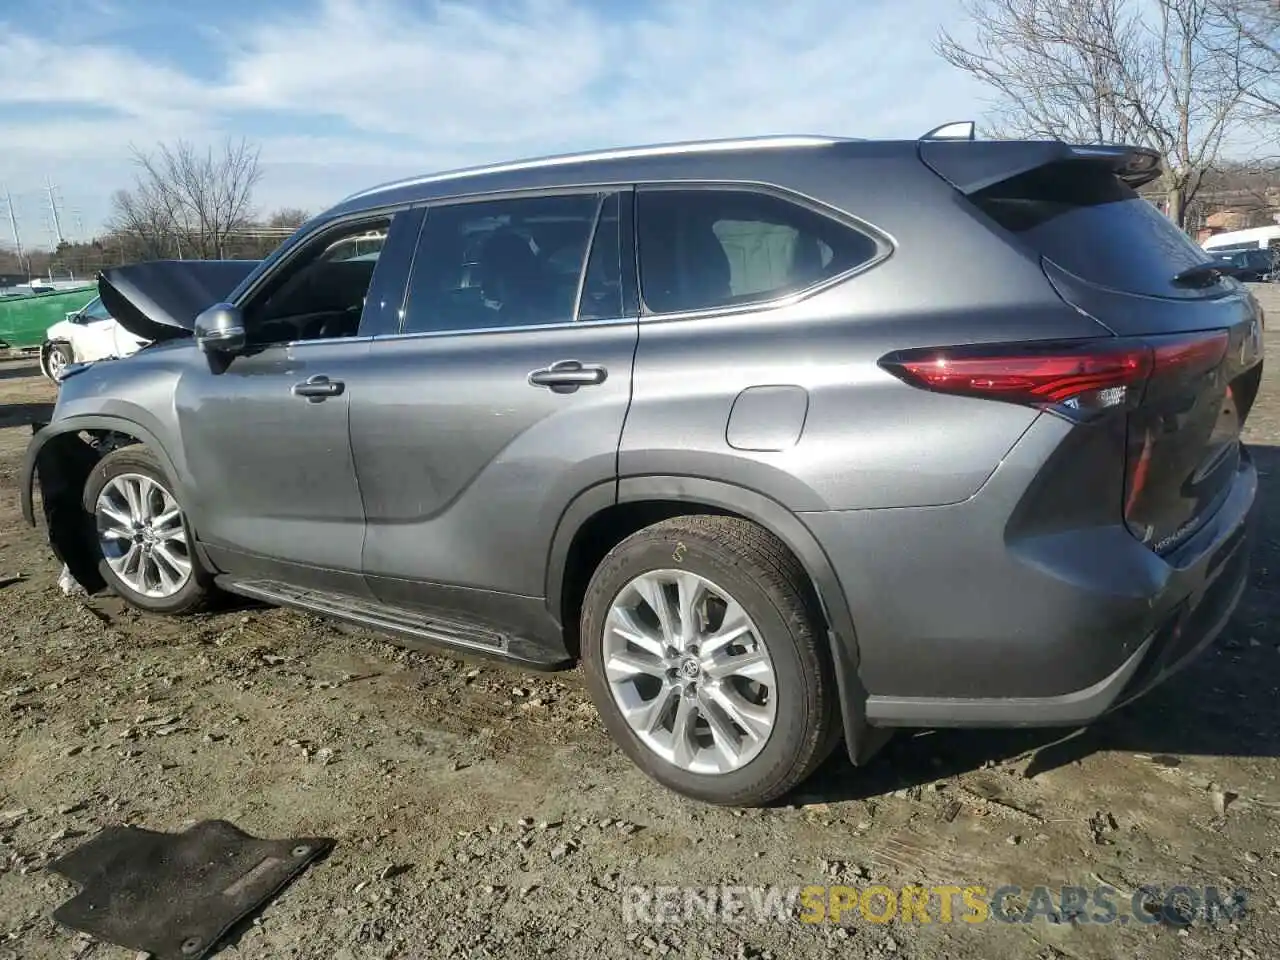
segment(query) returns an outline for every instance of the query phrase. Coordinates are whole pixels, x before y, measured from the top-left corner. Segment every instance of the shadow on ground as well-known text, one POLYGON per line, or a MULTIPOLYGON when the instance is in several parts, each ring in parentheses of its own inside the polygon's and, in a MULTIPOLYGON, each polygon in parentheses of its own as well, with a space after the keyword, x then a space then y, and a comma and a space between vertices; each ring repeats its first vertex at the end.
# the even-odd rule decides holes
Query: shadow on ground
POLYGON ((1062 766, 1099 751, 1122 751, 1150 755, 1158 762, 1176 766, 1186 756, 1280 757, 1280 711, 1277 707, 1277 677, 1280 673, 1280 447, 1249 446, 1260 475, 1260 511, 1252 548, 1250 585, 1231 620, 1210 649, 1155 691, 1082 730, 1039 729, 900 731, 866 767, 853 769, 841 747, 802 788, 800 802, 865 798, 978 769, 989 761, 997 762, 1030 755, 1027 777, 1062 766))
POLYGON ((42 375, 38 359, 23 358, 0 363, 0 381, 37 377, 42 375))
POLYGON ((30 425, 34 423, 46 423, 50 420, 54 406, 53 402, 37 402, 19 403, 0 403, 0 428, 30 425))

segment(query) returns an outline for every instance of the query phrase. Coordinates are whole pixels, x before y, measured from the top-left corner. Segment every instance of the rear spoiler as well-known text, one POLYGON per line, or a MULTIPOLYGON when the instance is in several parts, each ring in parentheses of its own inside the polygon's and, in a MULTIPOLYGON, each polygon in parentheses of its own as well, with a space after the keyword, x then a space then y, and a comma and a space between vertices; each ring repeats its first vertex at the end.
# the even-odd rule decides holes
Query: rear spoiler
POLYGON ((956 121, 941 125, 931 130, 922 136, 920 140, 958 140, 973 141, 976 137, 976 124, 972 121, 956 121))
POLYGON ((964 194, 969 195, 1022 174, 1048 165, 1066 162, 1103 166, 1134 189, 1158 178, 1162 174, 1160 154, 1147 148, 1117 145, 1070 145, 1061 141, 967 141, 952 136, 943 138, 928 135, 918 143, 920 160, 964 194))

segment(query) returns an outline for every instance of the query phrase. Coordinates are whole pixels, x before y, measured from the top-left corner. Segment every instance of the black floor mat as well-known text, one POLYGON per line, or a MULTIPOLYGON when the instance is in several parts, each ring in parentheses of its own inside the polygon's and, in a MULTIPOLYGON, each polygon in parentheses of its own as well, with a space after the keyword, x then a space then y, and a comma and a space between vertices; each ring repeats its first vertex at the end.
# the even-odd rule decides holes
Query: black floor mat
POLYGON ((77 896, 58 907, 52 916, 60 923, 116 945, 153 954, 159 960, 194 960, 206 954, 235 923, 267 901, 313 860, 331 848, 334 841, 322 838, 263 840, 249 836, 226 821, 204 821, 177 835, 130 827, 106 827, 85 844, 54 862, 50 868, 83 887, 77 896))

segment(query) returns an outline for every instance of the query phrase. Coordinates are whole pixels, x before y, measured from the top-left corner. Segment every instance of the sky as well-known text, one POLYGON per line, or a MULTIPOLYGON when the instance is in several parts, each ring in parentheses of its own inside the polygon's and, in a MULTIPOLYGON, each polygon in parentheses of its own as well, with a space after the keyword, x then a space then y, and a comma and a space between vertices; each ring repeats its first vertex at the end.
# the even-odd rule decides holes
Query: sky
MULTIPOLYGON (((350 193, 387 180, 461 166, 574 150, 702 138, 790 133, 914 138, 943 121, 978 118, 984 92, 932 52, 939 27, 962 32, 958 0, 218 0, 0 0, 0 190, 9 189, 26 246, 50 244, 47 178, 53 185, 65 235, 74 240, 95 233, 109 216, 111 193, 131 183, 130 151, 181 138, 203 145, 243 136, 260 147, 263 177, 254 198, 262 212, 289 206, 318 212, 350 193)), ((0 242, 11 240, 7 218, 0 215, 0 242)))

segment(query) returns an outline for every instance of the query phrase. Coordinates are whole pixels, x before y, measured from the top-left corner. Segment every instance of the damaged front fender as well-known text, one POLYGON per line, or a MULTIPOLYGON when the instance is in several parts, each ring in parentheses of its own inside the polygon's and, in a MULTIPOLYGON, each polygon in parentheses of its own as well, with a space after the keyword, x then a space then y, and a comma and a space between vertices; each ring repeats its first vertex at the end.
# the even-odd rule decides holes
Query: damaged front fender
POLYGON ((98 569, 97 533, 92 513, 83 502, 85 485, 95 465, 111 449, 124 443, 142 442, 164 460, 163 449, 149 432, 135 423, 100 417, 75 417, 36 428, 25 455, 20 488, 22 515, 28 524, 35 527, 35 485, 39 483, 41 503, 50 545, 55 556, 88 592, 92 593, 106 586, 98 569))
POLYGON ((22 492, 22 508, 24 519, 34 527, 34 484, 39 481, 44 516, 50 545, 56 557, 78 583, 92 594, 106 585, 98 569, 93 516, 84 509, 82 499, 85 483, 101 455, 79 432, 46 435, 46 428, 37 432, 30 445, 24 465, 22 492))

